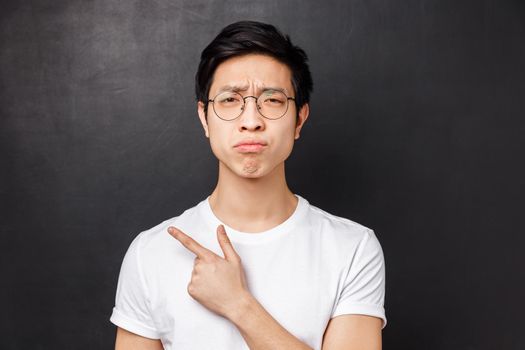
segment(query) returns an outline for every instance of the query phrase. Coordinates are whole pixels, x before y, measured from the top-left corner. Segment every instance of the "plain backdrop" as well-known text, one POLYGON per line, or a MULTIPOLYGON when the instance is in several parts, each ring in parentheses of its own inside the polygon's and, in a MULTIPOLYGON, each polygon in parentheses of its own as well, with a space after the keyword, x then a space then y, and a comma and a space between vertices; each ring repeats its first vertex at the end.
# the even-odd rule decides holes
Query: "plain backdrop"
POLYGON ((110 322, 120 264, 131 241, 137 234, 193 206, 210 193, 216 182, 217 164, 197 118, 193 81, 201 51, 226 24, 245 19, 265 21, 277 25, 308 53, 315 86, 311 102, 311 114, 287 164, 289 187, 314 205, 374 229, 382 245, 386 262, 386 308, 388 324, 383 333, 384 349, 423 350, 524 349, 523 320, 525 285, 524 279, 525 99, 525 6, 523 1, 479 0, 216 1, 18 0, 0 4, 0 252, 1 274, 0 349, 112 349, 116 329, 110 322))

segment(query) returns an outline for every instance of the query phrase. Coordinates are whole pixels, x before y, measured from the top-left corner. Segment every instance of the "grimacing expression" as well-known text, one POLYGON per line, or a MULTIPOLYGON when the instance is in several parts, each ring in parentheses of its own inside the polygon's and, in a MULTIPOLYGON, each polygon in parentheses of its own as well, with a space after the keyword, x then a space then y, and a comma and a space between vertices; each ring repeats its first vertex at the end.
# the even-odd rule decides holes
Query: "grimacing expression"
MULTIPOLYGON (((296 123, 297 108, 294 101, 290 99, 288 110, 281 118, 273 120, 266 119, 258 112, 254 98, 247 98, 245 107, 240 116, 234 120, 228 121, 222 120, 216 115, 210 102, 207 112, 207 119, 204 113, 204 102, 198 102, 198 113, 206 135, 209 139, 213 153, 218 159, 220 164, 239 176, 247 178, 257 178, 265 176, 280 167, 284 167, 284 162, 291 153, 295 139, 299 138, 301 128, 308 116, 309 108, 306 103, 299 112, 296 123)), ((288 66, 269 56, 258 54, 250 54, 231 58, 223 62, 216 68, 208 98, 212 99, 222 91, 234 91, 243 96, 259 96, 264 91, 275 89, 281 89, 289 97, 295 97, 291 79, 291 72, 288 66)))

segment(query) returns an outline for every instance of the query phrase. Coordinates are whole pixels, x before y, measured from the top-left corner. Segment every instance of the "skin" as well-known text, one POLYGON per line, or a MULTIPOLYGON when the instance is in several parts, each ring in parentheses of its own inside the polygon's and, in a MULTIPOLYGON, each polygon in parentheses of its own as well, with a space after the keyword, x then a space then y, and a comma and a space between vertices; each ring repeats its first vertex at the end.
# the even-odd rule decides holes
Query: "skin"
MULTIPOLYGON (((203 102, 198 102, 198 113, 206 136, 219 163, 218 183, 209 200, 214 213, 222 222, 239 231, 256 233, 267 230, 285 221, 294 212, 298 201, 286 184, 284 163, 290 154, 309 113, 309 105, 304 105, 298 112, 292 102, 285 116, 277 120, 264 119, 257 111, 253 99, 247 99, 247 105, 240 117, 232 121, 224 121, 216 117, 210 105, 206 118, 203 102), (247 138, 257 138, 266 141, 267 145, 262 151, 244 154, 234 147, 236 143, 247 138)), ((224 256, 217 255, 175 227, 168 227, 169 234, 195 255, 194 268, 188 286, 189 295, 211 311, 229 319, 238 329, 251 349, 312 349, 281 326, 262 306, 248 290, 241 259, 235 250, 222 225, 215 232, 224 256)), ((288 96, 294 97, 290 71, 287 66, 270 57, 261 55, 246 55, 226 60, 216 69, 209 95, 211 99, 225 86, 243 86, 241 94, 258 96, 263 87, 282 87, 288 96)), ((322 350, 381 350, 381 319, 363 315, 342 315, 331 319, 325 331, 322 350)), ((116 349, 135 349, 152 350, 162 349, 161 341, 144 338, 119 328, 117 332, 116 349)))

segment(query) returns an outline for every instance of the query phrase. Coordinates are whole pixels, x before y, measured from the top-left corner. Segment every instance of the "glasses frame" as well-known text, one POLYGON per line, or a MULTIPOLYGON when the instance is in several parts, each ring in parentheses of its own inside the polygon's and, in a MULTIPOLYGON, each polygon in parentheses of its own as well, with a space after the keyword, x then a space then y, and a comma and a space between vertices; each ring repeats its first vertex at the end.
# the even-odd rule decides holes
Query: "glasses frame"
POLYGON ((270 118, 262 114, 261 107, 258 103, 258 99, 268 90, 264 90, 258 97, 252 95, 246 96, 242 96, 239 92, 235 91, 222 91, 215 95, 214 99, 208 99, 208 103, 212 102, 213 106, 213 110, 216 116, 220 119, 224 121, 233 121, 241 116, 245 109, 246 103, 246 99, 250 98, 254 98, 258 113, 263 117, 269 120, 277 120, 283 117, 287 113, 289 106, 289 101, 292 100, 295 102, 295 97, 288 97, 283 91, 275 90, 281 93, 285 96, 287 101, 286 108, 282 115, 276 118, 270 118), (243 102, 240 112, 235 118, 229 119, 225 119, 219 116, 219 115, 215 109, 215 101, 219 95, 226 92, 234 93, 238 95, 242 98, 243 102))

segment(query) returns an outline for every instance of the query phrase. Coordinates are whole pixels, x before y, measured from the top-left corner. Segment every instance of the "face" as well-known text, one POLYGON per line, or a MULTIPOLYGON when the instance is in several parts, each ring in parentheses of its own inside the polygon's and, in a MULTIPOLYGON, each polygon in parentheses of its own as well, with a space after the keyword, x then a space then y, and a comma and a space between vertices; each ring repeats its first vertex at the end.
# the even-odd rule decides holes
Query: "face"
MULTIPOLYGON (((257 178, 267 175, 279 167, 284 167, 284 162, 291 153, 295 139, 299 138, 301 128, 308 116, 308 104, 304 105, 299 112, 299 117, 296 124, 297 110, 294 101, 290 100, 288 110, 284 116, 275 120, 265 119, 257 110, 254 98, 248 98, 243 112, 238 118, 230 121, 225 121, 217 117, 210 102, 208 108, 206 121, 204 110, 204 103, 198 102, 198 113, 206 135, 210 140, 211 147, 220 164, 239 176, 249 178, 257 178)), ((282 89, 288 97, 295 97, 291 79, 291 71, 286 65, 268 56, 251 54, 229 59, 219 65, 216 69, 208 98, 212 99, 220 92, 233 89, 243 96, 259 96, 261 92, 269 88, 276 89, 282 89)))

